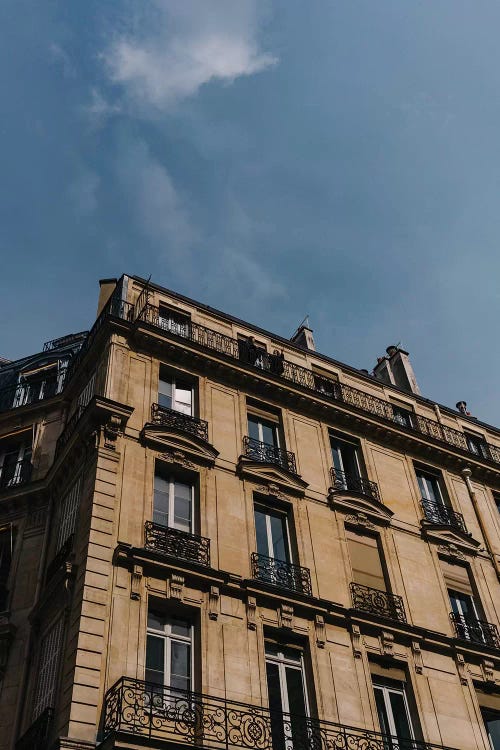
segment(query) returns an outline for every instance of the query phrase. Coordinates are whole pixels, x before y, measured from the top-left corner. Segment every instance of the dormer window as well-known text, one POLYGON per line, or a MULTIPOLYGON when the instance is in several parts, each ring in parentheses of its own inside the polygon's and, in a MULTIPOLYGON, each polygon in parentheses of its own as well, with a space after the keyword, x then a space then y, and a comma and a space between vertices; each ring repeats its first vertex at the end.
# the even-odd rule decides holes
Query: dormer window
POLYGON ((477 434, 465 432, 465 436, 467 443, 468 450, 475 455, 481 458, 489 459, 491 458, 489 449, 486 441, 483 436, 477 434))
POLYGON ((190 323, 190 319, 188 315, 179 311, 172 309, 161 303, 160 302, 158 310, 158 323, 159 327, 173 334, 187 338, 189 335, 190 323))

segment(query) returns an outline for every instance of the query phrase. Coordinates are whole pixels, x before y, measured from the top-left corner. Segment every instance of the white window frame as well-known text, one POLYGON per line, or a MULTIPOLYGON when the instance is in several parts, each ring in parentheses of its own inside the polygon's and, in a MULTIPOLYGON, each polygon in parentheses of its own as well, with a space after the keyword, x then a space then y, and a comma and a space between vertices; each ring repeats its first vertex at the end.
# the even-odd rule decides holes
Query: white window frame
MULTIPOLYGON (((382 691, 387 718, 389 724, 390 736, 398 739, 411 740, 415 740, 415 732, 409 707, 406 690, 404 684, 400 683, 401 687, 391 687, 375 682, 373 684, 374 691, 377 689, 382 691), (403 697, 403 703, 406 713, 407 720, 411 736, 408 738, 397 738, 397 732, 390 700, 390 693, 397 693, 403 697)), ((394 744, 395 750, 398 746, 395 742, 394 744)))
POLYGON ((158 323, 159 327, 174 334, 187 338, 189 333, 189 328, 191 321, 189 314, 184 311, 178 311, 171 308, 167 305, 161 302, 158 307, 158 323), (175 320, 176 315, 179 318, 186 318, 182 322, 175 320), (163 316, 161 312, 166 312, 168 316, 163 316))
MULTIPOLYGON (((17 461, 14 475, 6 486, 13 486, 18 483, 22 469, 21 463, 25 457, 25 454, 32 451, 32 442, 24 442, 19 444, 17 461)), ((0 450, 0 479, 2 475, 5 457, 11 453, 15 453, 15 448, 12 450, 0 450)))
MULTIPOLYGON (((188 533, 195 534, 194 527, 194 503, 195 499, 194 490, 194 484, 186 482, 180 482, 175 476, 171 475, 167 477, 163 477, 158 471, 155 471, 155 478, 157 476, 167 482, 169 486, 168 499, 168 523, 167 528, 178 528, 174 525, 175 487, 176 481, 180 484, 184 484, 190 487, 190 497, 191 509, 190 530, 188 533)), ((153 520, 154 518, 155 508, 154 501, 156 489, 154 482, 153 489, 153 520)), ((177 529, 180 531, 185 531, 185 529, 177 529)), ((158 524, 163 526, 166 524, 158 524)))
POLYGON ((168 383, 171 387, 171 398, 172 404, 171 409, 187 416, 194 416, 194 386, 189 383, 188 377, 184 381, 185 384, 190 386, 190 398, 189 411, 185 411, 177 407, 180 405, 185 405, 184 402, 177 400, 177 380, 183 381, 182 375, 178 377, 175 375, 169 376, 168 380, 160 375, 159 379, 158 394, 158 398, 160 395, 160 383, 168 383))
MULTIPOLYGON (((281 701, 283 709, 283 714, 290 714, 289 700, 286 681, 286 669, 287 667, 300 671, 302 679, 303 693, 306 717, 310 717, 310 706, 308 694, 303 651, 297 649, 298 659, 294 660, 287 657, 277 644, 278 651, 275 655, 268 652, 266 643, 265 654, 265 662, 276 664, 278 669, 280 687, 281 701)), ((287 650, 295 652, 295 649, 290 648, 287 650)), ((268 645, 275 645, 270 643, 268 645)))
MULTIPOLYGON (((289 559, 282 562, 293 564, 294 562, 291 546, 288 514, 284 513, 274 512, 259 503, 254 503, 254 517, 255 515, 255 510, 260 511, 265 516, 266 522, 266 530, 268 553, 268 557, 273 560, 276 559, 273 554, 272 534, 271 527, 271 516, 278 516, 284 520, 286 536, 286 546, 288 553, 289 559)), ((257 535, 256 538, 256 548, 257 550, 257 535)))
MULTIPOLYGON (((332 456, 332 460, 335 468, 334 451, 337 453, 342 472, 347 476, 349 474, 345 469, 344 459, 342 455, 342 444, 353 449, 355 464, 358 476, 353 479, 358 479, 362 478, 361 465, 359 455, 359 446, 358 444, 342 438, 339 438, 335 435, 330 435, 330 447, 332 456), (333 442, 337 442, 339 444, 340 450, 334 449, 333 442)), ((344 481, 344 489, 347 489, 347 483, 344 481)))
POLYGON ((417 483, 423 499, 432 502, 436 502, 444 507, 448 507, 445 502, 443 493, 441 488, 441 484, 439 475, 417 469, 415 471, 417 479, 417 483), (437 490, 437 496, 435 499, 430 495, 428 487, 431 484, 430 479, 434 480, 437 490), (420 484, 419 478, 423 479, 423 486, 425 491, 424 493, 420 484))
MULTIPOLYGON (((190 647, 190 665, 189 688, 190 693, 194 690, 194 624, 187 618, 171 616, 165 616, 166 624, 164 630, 158 630, 148 625, 147 627, 146 648, 149 635, 157 638, 161 638, 164 642, 164 678, 163 687, 166 695, 170 694, 171 666, 171 645, 173 642, 184 643, 188 643, 190 647), (182 636, 171 633, 173 619, 189 623, 189 636, 182 636)), ((176 688, 171 690, 175 694, 176 688)), ((147 663, 145 658, 144 665, 147 663)), ((145 668, 145 677, 146 675, 146 666, 145 668)))
POLYGON ((267 425, 272 425, 276 442, 273 447, 277 449, 281 448, 279 430, 280 426, 278 422, 255 413, 249 412, 247 415, 247 424, 251 418, 254 422, 257 422, 258 440, 262 443, 266 445, 271 445, 263 440, 263 422, 269 424, 267 425))

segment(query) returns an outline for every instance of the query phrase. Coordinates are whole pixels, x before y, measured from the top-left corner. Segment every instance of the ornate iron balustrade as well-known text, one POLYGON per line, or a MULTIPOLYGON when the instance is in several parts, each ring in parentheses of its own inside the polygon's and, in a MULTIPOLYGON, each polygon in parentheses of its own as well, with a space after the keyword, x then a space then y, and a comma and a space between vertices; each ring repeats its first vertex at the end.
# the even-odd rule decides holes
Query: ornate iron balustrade
POLYGON ((149 521, 145 523, 145 548, 178 559, 196 563, 205 566, 210 566, 210 539, 152 522, 149 521))
POLYGON ((449 507, 441 503, 422 498, 422 507, 423 507, 426 520, 432 523, 451 527, 467 533, 467 530, 464 519, 462 514, 456 512, 449 507))
POLYGON ((46 583, 60 570, 64 563, 66 563, 72 551, 74 538, 74 534, 70 534, 48 566, 46 572, 46 583))
POLYGON ((244 451, 245 455, 252 460, 258 462, 275 464, 292 473, 297 475, 295 456, 293 452, 281 449, 273 445, 262 442, 250 437, 246 436, 243 439, 244 451))
MULTIPOLYGON (((342 384, 319 375, 301 366, 283 359, 279 355, 269 354, 259 347, 255 347, 257 353, 248 352, 248 344, 192 322, 188 322, 185 326, 176 326, 174 330, 168 330, 169 335, 173 335, 190 340, 201 346, 233 359, 270 373, 334 401, 341 402, 401 427, 401 418, 390 403, 378 397, 348 385, 342 384)), ((473 456, 478 457, 468 444, 464 433, 428 418, 412 413, 412 424, 403 428, 409 432, 419 433, 440 442, 467 452, 473 456)), ((165 330, 158 308, 148 303, 138 311, 136 318, 161 329, 165 330)), ((500 447, 485 443, 492 461, 500 464, 500 447)))
POLYGON ((88 335, 88 331, 83 331, 74 334, 70 334, 45 342, 43 346, 43 352, 48 352, 68 345, 76 341, 81 337, 85 335, 88 335))
POLYGON ((252 553, 251 558, 252 577, 260 581, 285 589, 310 596, 312 596, 311 578, 309 569, 287 562, 256 553, 252 553))
POLYGON ((8 466, 4 466, 0 471, 0 489, 4 489, 8 487, 16 486, 30 481, 32 472, 32 468, 31 459, 22 459, 15 464, 8 466))
POLYGON ((500 649, 500 637, 496 625, 477 619, 463 616, 452 612, 450 617, 455 629, 457 639, 468 641, 482 645, 485 645, 491 648, 500 649))
POLYGON ((140 743, 151 739, 179 746, 203 747, 212 750, 291 750, 409 750, 455 750, 442 745, 410 739, 400 739, 383 733, 303 716, 275 712, 266 708, 199 693, 184 691, 123 676, 106 694, 104 704, 103 733, 105 738, 117 732, 133 735, 140 743))
POLYGON ((374 500, 380 502, 380 497, 377 483, 360 476, 356 476, 331 468, 330 471, 333 490, 337 492, 344 492, 349 491, 367 496, 374 500))
POLYGON ((151 409, 151 417, 153 423, 170 427, 192 434, 208 442, 208 423, 205 421, 178 411, 163 407, 154 402, 151 409))
POLYGON ((0 390, 0 412, 25 406, 41 402, 55 396, 61 392, 64 381, 51 380, 46 378, 46 379, 35 380, 24 383, 13 384, 0 390))
POLYGON ((353 608, 357 610, 384 617, 402 622, 407 622, 403 601, 401 597, 388 592, 372 588, 364 585, 351 582, 350 586, 353 608))
POLYGON ((48 707, 43 711, 20 739, 16 743, 16 750, 47 750, 49 736, 51 729, 53 719, 54 711, 52 707, 48 707))

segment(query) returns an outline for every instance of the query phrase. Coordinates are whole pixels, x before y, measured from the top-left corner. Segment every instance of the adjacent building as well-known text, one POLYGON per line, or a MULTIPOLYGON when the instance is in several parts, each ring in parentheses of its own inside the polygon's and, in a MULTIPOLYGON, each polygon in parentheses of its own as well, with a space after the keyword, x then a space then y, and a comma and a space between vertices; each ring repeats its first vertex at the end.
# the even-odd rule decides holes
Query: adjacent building
POLYGON ((101 281, 97 318, 90 331, 48 342, 41 353, 17 362, 0 361, 0 750, 196 748, 220 750, 500 750, 500 431, 471 417, 462 401, 452 410, 421 397, 407 351, 391 346, 370 375, 316 352, 311 329, 303 325, 290 341, 137 277, 101 281))

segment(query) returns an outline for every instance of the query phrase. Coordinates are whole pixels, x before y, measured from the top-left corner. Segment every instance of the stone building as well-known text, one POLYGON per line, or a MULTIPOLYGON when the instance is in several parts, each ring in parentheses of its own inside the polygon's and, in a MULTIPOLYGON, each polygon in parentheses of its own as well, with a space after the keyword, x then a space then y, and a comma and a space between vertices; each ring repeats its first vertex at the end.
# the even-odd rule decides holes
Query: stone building
POLYGON ((370 375, 315 352, 312 332, 303 325, 290 341, 138 278, 101 281, 98 316, 90 332, 49 342, 42 353, 15 363, 0 360, 0 749, 193 748, 212 750, 486 750, 500 745, 500 431, 471 417, 462 402, 453 410, 421 397, 407 352, 391 346, 370 375))

